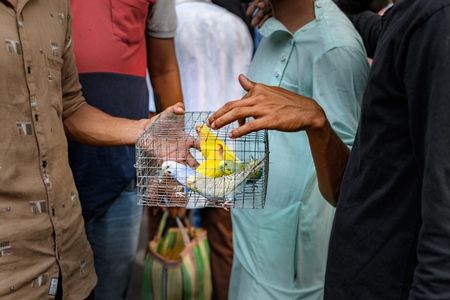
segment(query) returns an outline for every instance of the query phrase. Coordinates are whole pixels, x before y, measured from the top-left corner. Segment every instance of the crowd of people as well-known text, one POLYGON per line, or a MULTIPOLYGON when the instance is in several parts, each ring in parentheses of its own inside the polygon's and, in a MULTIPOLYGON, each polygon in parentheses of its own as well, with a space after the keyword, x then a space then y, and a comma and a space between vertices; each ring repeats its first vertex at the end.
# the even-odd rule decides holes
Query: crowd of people
MULTIPOLYGON (((90 1, 0 0, 0 36, 5 42, 0 59, 0 130, 2 134, 0 164, 0 298, 5 299, 125 299, 137 246, 143 207, 137 205, 134 143, 160 112, 216 111, 206 122, 213 130, 235 121, 241 125, 229 134, 232 139, 261 129, 269 129, 270 169, 264 210, 201 208, 201 223, 209 232, 214 299, 450 299, 450 229, 446 221, 450 208, 450 162, 448 158, 450 99, 450 0, 397 0, 392 2, 364 0, 296 0, 212 1, 208 0, 90 1), (151 82, 155 112, 150 112, 147 73, 151 82)), ((153 236, 162 212, 149 209, 149 239, 153 236)), ((170 214, 185 215, 185 209, 173 209, 170 214)), ((186 158, 192 144, 183 145, 186 158)), ((179 157, 180 150, 167 144, 179 157)), ((173 158, 169 150, 161 158, 173 158)))

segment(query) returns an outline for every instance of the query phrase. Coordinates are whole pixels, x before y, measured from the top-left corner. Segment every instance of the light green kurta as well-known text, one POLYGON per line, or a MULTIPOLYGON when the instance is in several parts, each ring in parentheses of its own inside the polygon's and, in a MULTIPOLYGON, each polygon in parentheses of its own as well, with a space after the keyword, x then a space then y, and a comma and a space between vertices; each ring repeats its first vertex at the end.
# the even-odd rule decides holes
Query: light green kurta
MULTIPOLYGON (((322 299, 328 243, 334 212, 334 208, 325 201, 318 190, 315 170, 306 134, 302 132, 296 133, 285 133, 270 130, 269 135, 270 165, 266 205, 262 210, 232 209, 235 253, 229 299, 236 300, 322 299)), ((263 37, 251 65, 248 76, 253 81, 269 85, 278 86, 314 99, 323 107, 333 128, 345 143, 351 148, 356 131, 364 86, 366 82, 369 66, 362 41, 348 19, 331 0, 314 1, 316 19, 300 29, 293 36, 276 18, 269 19, 259 31, 263 37)))

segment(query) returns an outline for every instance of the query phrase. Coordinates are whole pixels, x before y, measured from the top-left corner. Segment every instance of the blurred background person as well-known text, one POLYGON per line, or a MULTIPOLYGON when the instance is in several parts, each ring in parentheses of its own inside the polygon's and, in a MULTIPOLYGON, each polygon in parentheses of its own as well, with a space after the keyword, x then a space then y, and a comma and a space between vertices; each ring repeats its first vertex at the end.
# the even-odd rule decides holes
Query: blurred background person
MULTIPOLYGON (((242 18, 224 8, 217 5, 208 0, 176 0, 176 8, 178 23, 175 38, 175 47, 180 73, 184 102, 186 106, 186 111, 215 111, 228 101, 239 99, 243 96, 243 90, 238 81, 239 74, 246 73, 250 65, 253 52, 253 41, 250 30, 242 18)), ((213 300, 228 300, 228 289, 233 257, 232 228, 230 212, 220 208, 204 208, 196 211, 200 216, 200 225, 207 230, 210 245, 213 286, 213 300)), ((152 214, 153 210, 149 209, 149 238, 153 237, 157 230, 161 214, 152 214)), ((238 6, 242 9, 245 15, 246 7, 238 6)), ((191 209, 190 214, 195 213, 191 209)))

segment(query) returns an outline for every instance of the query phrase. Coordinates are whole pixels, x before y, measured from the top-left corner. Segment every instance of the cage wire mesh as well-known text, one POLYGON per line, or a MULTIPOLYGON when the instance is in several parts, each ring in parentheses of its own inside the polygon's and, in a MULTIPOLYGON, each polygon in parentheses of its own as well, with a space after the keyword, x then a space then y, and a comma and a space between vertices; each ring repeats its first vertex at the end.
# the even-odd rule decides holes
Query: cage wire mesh
POLYGON ((269 155, 267 131, 263 130, 234 139, 228 137, 229 132, 238 126, 237 121, 216 131, 209 128, 204 124, 213 112, 187 112, 183 115, 176 115, 172 113, 161 113, 148 129, 140 136, 136 143, 136 164, 138 201, 138 205, 197 208, 208 207, 233 208, 264 208, 265 203, 268 175, 269 155))

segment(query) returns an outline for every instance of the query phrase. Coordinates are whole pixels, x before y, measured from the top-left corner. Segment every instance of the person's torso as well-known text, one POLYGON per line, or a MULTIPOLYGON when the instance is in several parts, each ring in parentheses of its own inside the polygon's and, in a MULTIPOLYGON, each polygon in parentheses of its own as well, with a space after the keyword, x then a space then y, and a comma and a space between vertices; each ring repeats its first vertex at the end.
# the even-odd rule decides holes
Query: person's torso
MULTIPOLYGON (((323 294, 323 283, 329 234, 333 217, 334 210, 322 197, 317 186, 316 174, 308 141, 305 132, 289 133, 269 131, 269 175, 265 209, 259 210, 233 210, 233 237, 235 245, 235 270, 240 274, 232 278, 231 296, 237 299, 320 299, 323 294)), ((330 2, 315 1, 316 19, 291 34, 276 19, 268 20, 260 30, 263 36, 254 57, 247 77, 254 82, 274 86, 278 86, 307 97, 315 97, 324 107, 336 99, 327 99, 320 97, 319 85, 312 80, 317 67, 316 62, 326 53, 336 48, 353 48, 364 53, 357 33, 342 13, 330 2)), ((342 122, 347 123, 356 132, 358 114, 349 119, 359 108, 359 99, 353 96, 348 102, 348 106, 339 108, 332 118, 343 117, 342 122)), ((323 69, 333 65, 321 65, 323 69)), ((366 63, 362 55, 361 63, 366 63)), ((351 145, 353 138, 347 141, 351 145)))
POLYGON ((2 137, 0 144, 0 200, 2 208, 0 212, 0 266, 2 273, 0 284, 0 299, 50 298, 56 288, 55 283, 60 271, 63 275, 65 294, 71 295, 88 296, 96 281, 92 252, 85 236, 80 204, 67 159, 67 144, 62 121, 85 103, 79 92, 80 87, 72 55, 72 42, 70 38, 71 16, 68 1, 34 1, 19 2, 18 14, 4 2, 0 2, 0 38, 3 42, 0 52, 0 133, 2 137))
POLYGON ((330 253, 327 271, 327 283, 330 299, 406 299, 412 284, 414 268, 417 264, 416 252, 418 233, 421 226, 421 210, 422 176, 413 146, 414 131, 412 122, 412 113, 421 114, 419 106, 426 105, 426 99, 421 99, 422 104, 412 103, 407 94, 408 87, 411 83, 405 82, 405 62, 408 56, 409 39, 434 8, 427 1, 405 0, 394 6, 383 18, 384 25, 376 50, 363 101, 360 124, 353 148, 342 184, 339 203, 337 207, 330 244, 330 253), (335 289, 336 285, 340 287, 339 294, 335 289))

